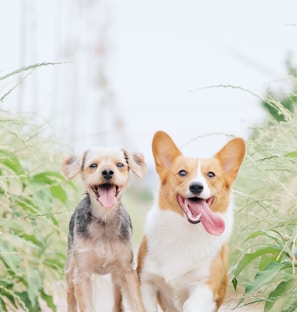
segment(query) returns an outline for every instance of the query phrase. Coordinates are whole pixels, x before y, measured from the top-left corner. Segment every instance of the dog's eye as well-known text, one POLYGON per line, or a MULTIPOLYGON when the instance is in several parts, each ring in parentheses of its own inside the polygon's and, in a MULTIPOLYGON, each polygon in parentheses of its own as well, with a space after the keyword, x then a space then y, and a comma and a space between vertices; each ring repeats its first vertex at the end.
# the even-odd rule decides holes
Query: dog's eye
POLYGON ((93 168, 97 168, 97 164, 93 163, 88 167, 93 168))
POLYGON ((119 163, 118 162, 117 167, 122 168, 120 167, 124 167, 124 164, 123 163, 119 163))
POLYGON ((207 175, 210 179, 211 178, 215 177, 215 173, 210 171, 210 172, 207 173, 207 175))
POLYGON ((179 176, 183 177, 187 175, 187 172, 185 170, 181 170, 178 172, 179 176))

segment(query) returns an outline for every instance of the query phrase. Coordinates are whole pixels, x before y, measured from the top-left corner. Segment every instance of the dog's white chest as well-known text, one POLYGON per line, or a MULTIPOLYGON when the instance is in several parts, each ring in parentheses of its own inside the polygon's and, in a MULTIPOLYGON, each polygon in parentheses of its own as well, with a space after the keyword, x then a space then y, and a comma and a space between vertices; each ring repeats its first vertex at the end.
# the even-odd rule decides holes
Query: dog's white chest
POLYGON ((148 241, 148 252, 144 262, 145 271, 155 274, 160 277, 164 278, 164 281, 169 284, 179 283, 184 280, 188 282, 192 281, 203 280, 208 278, 211 263, 214 258, 219 252, 223 244, 226 243, 231 233, 230 224, 226 227, 226 231, 220 236, 214 236, 207 233, 201 224, 190 224, 185 219, 173 212, 168 211, 164 211, 154 208, 149 212, 146 227, 146 233, 148 241))
MULTIPOLYGON (((144 260, 141 278, 142 282, 142 291, 144 302, 149 311, 153 311, 152 297, 149 294, 151 290, 157 288, 157 290, 169 311, 176 312, 182 311, 190 293, 194 290, 200 295, 194 297, 205 297, 206 303, 211 312, 213 303, 211 291, 203 284, 209 279, 212 262, 228 239, 231 233, 232 225, 232 213, 222 216, 226 224, 225 232, 219 236, 215 236, 210 234, 205 231, 202 224, 191 224, 179 215, 170 211, 162 211, 155 206, 148 214, 145 232, 147 243, 147 253, 144 260)), ((196 303, 188 303, 192 308, 183 311, 194 311, 192 305, 196 306, 196 303)), ((198 311, 205 311, 203 302, 199 305, 203 308, 198 311)))

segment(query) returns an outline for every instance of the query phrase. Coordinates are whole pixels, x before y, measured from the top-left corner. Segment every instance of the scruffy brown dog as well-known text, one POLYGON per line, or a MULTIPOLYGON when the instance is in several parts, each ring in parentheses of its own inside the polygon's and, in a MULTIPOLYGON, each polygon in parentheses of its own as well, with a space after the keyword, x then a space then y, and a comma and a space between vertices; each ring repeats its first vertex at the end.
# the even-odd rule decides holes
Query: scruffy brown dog
POLYGON ((142 155, 136 153, 132 154, 123 149, 98 147, 87 150, 81 157, 70 155, 64 157, 62 164, 62 171, 69 180, 81 173, 85 188, 86 194, 77 207, 71 218, 69 226, 68 247, 67 261, 65 270, 67 290, 68 311, 93 312, 91 278, 92 274, 111 274, 114 291, 114 312, 124 311, 123 294, 127 295, 131 308, 135 312, 144 312, 139 289, 139 283, 133 265, 133 252, 131 244, 132 227, 130 218, 121 201, 122 195, 128 184, 130 169, 137 177, 143 177, 146 166, 142 155))

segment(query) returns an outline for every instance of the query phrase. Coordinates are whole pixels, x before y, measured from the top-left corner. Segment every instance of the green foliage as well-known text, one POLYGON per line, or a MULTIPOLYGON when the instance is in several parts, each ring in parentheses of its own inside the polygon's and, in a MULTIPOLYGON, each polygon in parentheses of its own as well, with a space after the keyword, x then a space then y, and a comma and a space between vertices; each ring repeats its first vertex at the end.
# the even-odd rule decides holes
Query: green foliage
POLYGON ((285 238, 277 231, 260 231, 252 233, 247 240, 253 239, 260 236, 267 238, 264 245, 268 247, 259 248, 252 252, 244 254, 238 264, 233 274, 233 285, 237 285, 238 281, 237 280, 240 274, 244 270, 258 258, 258 263, 256 273, 253 280, 246 285, 244 293, 240 303, 241 303, 250 295, 254 296, 258 292, 263 294, 263 288, 267 294, 267 298, 262 299, 265 303, 264 308, 264 312, 272 311, 275 304, 279 307, 274 311, 287 311, 289 309, 295 308, 295 300, 288 305, 288 295, 291 295, 291 291, 297 288, 297 281, 295 277, 295 260, 296 252, 295 243, 296 235, 292 238, 285 238), (286 305, 288 306, 284 309, 280 310, 280 304, 282 307, 286 305))
POLYGON ((57 144, 42 136, 40 128, 31 121, 17 118, 1 110, 0 127, 1 144, 0 149, 0 200, 1 204, 0 215, 0 311, 42 311, 42 305, 46 304, 52 311, 57 311, 54 303, 52 282, 63 278, 63 272, 65 260, 67 224, 69 219, 69 214, 67 208, 69 199, 67 194, 74 197, 75 187, 60 174, 60 159, 56 157, 55 152, 57 144))
MULTIPOLYGON (((297 217, 296 210, 297 188, 297 116, 294 110, 290 111, 279 105, 278 101, 269 98, 270 103, 275 103, 279 110, 276 116, 283 116, 283 119, 274 118, 268 125, 255 129, 248 143, 248 153, 236 184, 237 194, 237 206, 234 236, 231 242, 233 252, 231 260, 233 278, 232 282, 235 289, 243 294, 238 305, 246 305, 262 301, 264 312, 272 311, 281 312, 297 311, 297 284, 296 267, 297 249, 296 245, 297 235, 297 217)), ((290 98, 294 108, 297 103, 294 93, 290 98)))

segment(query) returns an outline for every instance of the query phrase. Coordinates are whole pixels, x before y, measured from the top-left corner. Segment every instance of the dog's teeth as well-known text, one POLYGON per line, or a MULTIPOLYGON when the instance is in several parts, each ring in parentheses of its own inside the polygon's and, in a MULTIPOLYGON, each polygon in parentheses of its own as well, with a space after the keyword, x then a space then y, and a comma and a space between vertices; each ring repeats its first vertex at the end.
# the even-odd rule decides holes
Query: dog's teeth
MULTIPOLYGON (((191 211, 188 206, 188 202, 186 198, 184 203, 185 205, 185 206, 189 213, 190 212, 192 215, 191 211)), ((197 221, 199 221, 201 218, 201 213, 195 217, 193 218, 197 221)))

